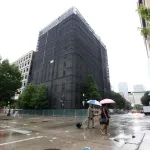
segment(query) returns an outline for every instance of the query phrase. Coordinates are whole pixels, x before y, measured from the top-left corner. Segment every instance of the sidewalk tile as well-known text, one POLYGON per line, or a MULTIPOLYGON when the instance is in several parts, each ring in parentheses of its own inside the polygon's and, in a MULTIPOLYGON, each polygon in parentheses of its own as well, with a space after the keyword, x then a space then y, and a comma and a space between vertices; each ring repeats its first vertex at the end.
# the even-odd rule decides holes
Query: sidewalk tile
MULTIPOLYGON (((125 144, 118 150, 136 150, 138 147, 138 145, 134 144, 125 144)), ((143 149, 141 150, 145 150, 147 149, 143 149)))
POLYGON ((142 144, 140 146, 139 150, 149 150, 150 148, 150 143, 148 142, 142 142, 142 144))

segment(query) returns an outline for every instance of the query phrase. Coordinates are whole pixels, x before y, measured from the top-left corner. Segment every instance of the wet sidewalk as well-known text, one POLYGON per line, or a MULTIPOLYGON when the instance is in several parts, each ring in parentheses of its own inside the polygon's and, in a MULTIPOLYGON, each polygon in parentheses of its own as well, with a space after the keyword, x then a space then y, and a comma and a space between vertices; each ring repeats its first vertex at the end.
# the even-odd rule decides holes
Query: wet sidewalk
POLYGON ((0 120, 0 149, 5 150, 50 150, 54 149, 65 150, 81 150, 85 147, 89 147, 92 150, 149 150, 150 142, 150 129, 149 125, 150 121, 150 117, 148 117, 138 114, 140 115, 125 114, 127 115, 117 115, 111 116, 109 130, 110 136, 108 136, 101 134, 100 130, 103 126, 99 126, 99 121, 97 118, 95 121, 96 125, 96 129, 87 129, 85 124, 81 129, 77 129, 74 122, 72 122, 72 118, 68 118, 64 120, 63 117, 54 118, 48 117, 37 117, 21 118, 13 120, 0 120), (63 121, 63 125, 61 124, 63 121))

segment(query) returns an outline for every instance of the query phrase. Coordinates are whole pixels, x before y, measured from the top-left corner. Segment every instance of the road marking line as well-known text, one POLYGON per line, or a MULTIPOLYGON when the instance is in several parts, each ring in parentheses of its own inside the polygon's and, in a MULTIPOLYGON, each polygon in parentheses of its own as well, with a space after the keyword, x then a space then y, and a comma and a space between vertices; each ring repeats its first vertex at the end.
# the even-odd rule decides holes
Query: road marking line
POLYGON ((0 144, 0 146, 2 146, 16 143, 27 141, 35 139, 43 138, 43 136, 37 136, 39 137, 34 137, 26 139, 15 141, 4 143, 0 144))

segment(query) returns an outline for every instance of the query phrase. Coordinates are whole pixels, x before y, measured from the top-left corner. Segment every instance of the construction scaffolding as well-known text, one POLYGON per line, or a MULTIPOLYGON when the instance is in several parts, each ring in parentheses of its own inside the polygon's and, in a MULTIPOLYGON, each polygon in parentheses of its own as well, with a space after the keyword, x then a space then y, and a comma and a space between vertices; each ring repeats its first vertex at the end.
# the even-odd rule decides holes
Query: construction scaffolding
POLYGON ((71 8, 59 17, 46 27, 40 31, 39 36, 41 36, 51 29, 57 25, 61 22, 68 17, 73 14, 77 15, 83 22, 91 32, 101 44, 105 47, 106 47, 104 43, 102 42, 100 37, 98 35, 97 36, 95 32, 90 26, 80 13, 77 8, 73 7, 71 7, 71 8))
POLYGON ((106 47, 102 43, 100 39, 91 28, 76 8, 73 7, 70 9, 51 24, 42 30, 40 31, 38 40, 37 51, 34 58, 33 62, 32 71, 32 81, 36 84, 44 84, 47 86, 50 97, 49 106, 53 109, 63 109, 61 108, 70 109, 78 109, 83 107, 82 104, 83 99, 84 85, 89 74, 92 75, 97 85, 98 90, 102 93, 109 93, 110 89, 109 72, 106 47), (63 100, 63 108, 62 105, 62 96, 64 97, 63 100))

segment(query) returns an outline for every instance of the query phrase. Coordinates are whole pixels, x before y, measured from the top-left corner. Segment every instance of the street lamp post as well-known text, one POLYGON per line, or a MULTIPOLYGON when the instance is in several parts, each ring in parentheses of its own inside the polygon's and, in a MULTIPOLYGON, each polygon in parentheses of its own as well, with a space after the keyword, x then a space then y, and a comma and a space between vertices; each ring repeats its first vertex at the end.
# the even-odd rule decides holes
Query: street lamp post
POLYGON ((54 68, 55 66, 54 65, 55 61, 53 59, 52 61, 51 59, 50 64, 53 64, 52 67, 52 72, 51 76, 52 74, 51 82, 51 86, 50 90, 51 94, 51 101, 53 101, 53 91, 52 93, 53 87, 53 82, 54 72, 54 68))
POLYGON ((8 110, 9 108, 7 116, 8 116, 12 115, 10 113, 10 102, 8 100, 8 110))
POLYGON ((85 94, 83 92, 83 98, 82 103, 84 109, 85 103, 84 98, 85 94))
POLYGON ((64 96, 63 94, 60 101, 61 103, 61 109, 64 109, 64 96))

